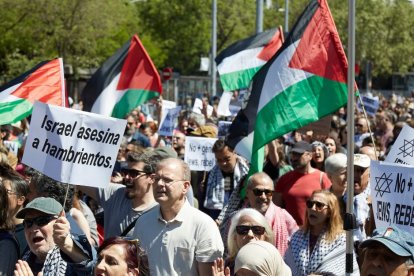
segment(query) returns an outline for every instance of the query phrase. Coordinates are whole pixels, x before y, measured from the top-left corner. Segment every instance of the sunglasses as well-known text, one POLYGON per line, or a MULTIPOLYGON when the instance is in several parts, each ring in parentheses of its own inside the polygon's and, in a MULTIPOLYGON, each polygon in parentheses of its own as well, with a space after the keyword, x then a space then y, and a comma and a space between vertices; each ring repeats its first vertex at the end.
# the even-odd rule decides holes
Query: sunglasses
POLYGON ((273 192, 273 190, 265 189, 261 190, 263 189, 258 189, 256 188, 252 190, 255 196, 257 196, 257 197, 262 195, 264 192, 267 197, 272 196, 273 192))
POLYGON ((247 235, 250 230, 252 230, 253 234, 256 235, 263 235, 265 232, 265 228, 261 226, 251 226, 243 225, 239 225, 237 226, 236 227, 236 233, 240 235, 247 235))
POLYGON ((327 204, 320 202, 311 200, 307 200, 306 203, 307 208, 311 209, 315 205, 316 205, 316 209, 319 211, 323 210, 324 209, 328 206, 327 204))
POLYGON ((40 217, 24 219, 23 224, 24 228, 31 228, 33 225, 34 224, 38 226, 38 227, 42 227, 46 225, 52 221, 53 220, 57 218, 56 216, 40 216, 40 217))
POLYGON ((124 177, 128 176, 127 175, 131 177, 132 178, 136 178, 141 175, 144 174, 145 174, 147 173, 141 170, 131 169, 124 169, 121 171, 121 175, 124 177))

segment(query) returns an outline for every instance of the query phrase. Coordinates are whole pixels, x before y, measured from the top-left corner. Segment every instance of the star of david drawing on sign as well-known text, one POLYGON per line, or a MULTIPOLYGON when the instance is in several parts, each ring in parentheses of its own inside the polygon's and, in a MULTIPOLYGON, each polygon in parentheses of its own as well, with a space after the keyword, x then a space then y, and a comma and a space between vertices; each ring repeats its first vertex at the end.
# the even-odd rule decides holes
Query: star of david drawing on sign
POLYGON ((392 185, 392 179, 390 179, 390 178, 392 174, 391 172, 388 176, 386 175, 388 174, 384 173, 380 176, 382 177, 375 177, 376 184, 375 189, 377 192, 376 196, 378 196, 379 193, 382 198, 384 194, 385 193, 391 193, 390 188, 391 183, 392 185), (385 186, 387 187, 384 187, 385 186))
POLYGON ((402 152, 404 158, 408 156, 413 157, 414 155, 414 139, 409 141, 404 139, 404 145, 399 148, 400 150, 401 151, 397 154, 400 155, 402 152))

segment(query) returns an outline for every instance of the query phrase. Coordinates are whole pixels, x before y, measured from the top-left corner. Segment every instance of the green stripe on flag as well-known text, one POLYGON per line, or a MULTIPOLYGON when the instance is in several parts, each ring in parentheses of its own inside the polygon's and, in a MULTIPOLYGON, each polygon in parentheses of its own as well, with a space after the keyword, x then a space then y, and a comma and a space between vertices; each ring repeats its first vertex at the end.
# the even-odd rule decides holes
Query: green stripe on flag
POLYGON ((347 103, 347 84, 334 81, 314 75, 289 87, 284 91, 275 97, 265 106, 259 111, 256 120, 253 147, 253 152, 257 150, 272 140, 286 133, 304 126, 334 112, 340 107, 347 103))
POLYGON ((248 88, 253 77, 256 73, 263 66, 258 66, 260 67, 256 67, 237 71, 221 75, 220 76, 220 80, 224 91, 232 91, 245 88, 248 88))
POLYGON ((4 102, 0 103, 0 125, 9 124, 17 122, 25 118, 31 114, 32 112, 32 103, 24 99, 20 99, 10 102, 4 102))
POLYGON ((117 118, 124 119, 127 114, 135 108, 151 99, 160 95, 158 92, 140 89, 128 89, 118 103, 115 105, 111 116, 117 118))

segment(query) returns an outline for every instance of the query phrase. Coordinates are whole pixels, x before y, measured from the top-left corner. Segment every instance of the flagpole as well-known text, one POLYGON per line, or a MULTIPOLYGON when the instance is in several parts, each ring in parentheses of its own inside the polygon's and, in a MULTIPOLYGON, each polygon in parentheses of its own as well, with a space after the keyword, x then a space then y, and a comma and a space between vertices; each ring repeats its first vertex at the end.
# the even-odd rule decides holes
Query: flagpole
POLYGON ((217 88, 216 84, 217 80, 217 71, 215 59, 217 55, 217 0, 213 0, 212 3, 212 37, 211 42, 212 40, 211 57, 211 76, 212 84, 211 88, 212 96, 216 96, 217 94, 216 88, 217 88))
POLYGON ((347 150, 348 148, 347 157, 347 165, 349 169, 347 171, 347 193, 346 212, 344 224, 344 228, 346 231, 346 275, 350 275, 353 271, 353 257, 354 251, 353 230, 356 225, 353 209, 354 187, 354 116, 355 94, 354 88, 355 78, 355 4, 355 0, 348 0, 349 7, 348 30, 348 76, 347 80, 348 92, 347 117, 347 150))
POLYGON ((256 34, 263 32, 263 0, 256 0, 256 34))

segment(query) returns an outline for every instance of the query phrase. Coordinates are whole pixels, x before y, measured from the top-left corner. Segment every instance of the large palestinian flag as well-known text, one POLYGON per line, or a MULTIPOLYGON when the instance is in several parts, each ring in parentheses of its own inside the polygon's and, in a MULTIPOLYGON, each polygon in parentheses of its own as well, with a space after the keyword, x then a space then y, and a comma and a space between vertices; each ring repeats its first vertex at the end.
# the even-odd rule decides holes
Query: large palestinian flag
POLYGON ((224 91, 231 91, 248 88, 253 77, 256 73, 277 51, 283 45, 283 33, 281 27, 277 29, 275 28, 236 42, 231 45, 224 50, 216 57, 217 69, 220 75, 220 80, 224 91))
POLYGON ((60 58, 49 61, 45 61, 40 63, 33 68, 11 81, 0 87, 0 125, 8 124, 18 122, 31 114, 33 105, 35 101, 40 101, 49 104, 65 106, 66 101, 64 77, 63 62, 61 58, 60 58))
POLYGON ((246 107, 239 112, 230 128, 227 143, 234 148, 240 154, 251 160, 251 173, 262 171, 263 159, 258 155, 262 147, 272 140, 284 134, 313 122, 333 112, 347 103, 347 60, 338 34, 326 0, 311 0, 291 31, 282 47, 272 59, 262 67, 260 71, 254 77, 252 90, 246 107))
POLYGON ((132 110, 141 104, 151 99, 160 95, 162 91, 162 87, 159 74, 142 44, 137 35, 135 35, 125 44, 98 69, 88 82, 82 93, 81 97, 84 103, 84 110, 118 118, 123 118, 132 110))

